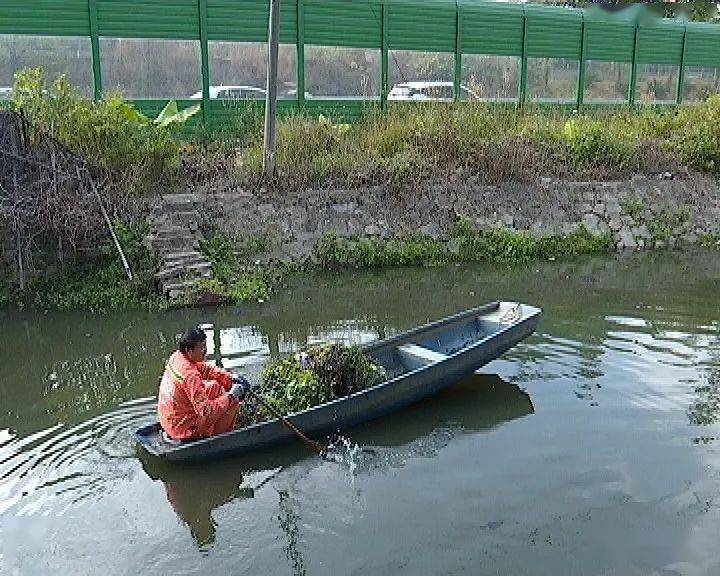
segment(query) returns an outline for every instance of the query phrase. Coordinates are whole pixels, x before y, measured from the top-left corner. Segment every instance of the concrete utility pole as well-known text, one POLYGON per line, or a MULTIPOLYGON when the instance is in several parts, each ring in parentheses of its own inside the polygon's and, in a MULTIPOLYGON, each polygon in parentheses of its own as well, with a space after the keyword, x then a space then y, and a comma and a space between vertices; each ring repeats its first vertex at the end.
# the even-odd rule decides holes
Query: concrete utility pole
POLYGON ((270 0, 268 57, 265 118, 264 137, 264 149, 263 170, 266 177, 270 178, 274 175, 275 169, 276 112, 277 102, 277 85, 278 51, 280 24, 280 0, 270 0))

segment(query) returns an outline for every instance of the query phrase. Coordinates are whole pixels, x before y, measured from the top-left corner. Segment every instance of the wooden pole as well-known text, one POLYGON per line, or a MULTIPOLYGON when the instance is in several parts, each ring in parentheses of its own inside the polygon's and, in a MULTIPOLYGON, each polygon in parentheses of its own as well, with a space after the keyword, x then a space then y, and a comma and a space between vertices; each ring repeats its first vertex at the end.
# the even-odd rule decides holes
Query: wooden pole
MULTIPOLYGON (((11 151, 15 156, 12 160, 13 188, 13 208, 12 213, 15 238, 19 287, 21 291, 24 291, 26 284, 26 271, 24 257, 24 244, 22 234, 22 225, 19 213, 20 203, 20 198, 18 176, 18 159, 20 156, 20 147, 24 145, 24 136, 25 132, 22 125, 18 124, 16 129, 15 136, 11 141, 11 151)), ((18 122, 23 122, 22 118, 18 117, 18 122)))
POLYGON ((278 48, 280 25, 280 0, 270 0, 268 55, 265 119, 264 138, 264 149, 263 170, 266 178, 272 178, 275 171, 275 154, 277 91, 278 48))

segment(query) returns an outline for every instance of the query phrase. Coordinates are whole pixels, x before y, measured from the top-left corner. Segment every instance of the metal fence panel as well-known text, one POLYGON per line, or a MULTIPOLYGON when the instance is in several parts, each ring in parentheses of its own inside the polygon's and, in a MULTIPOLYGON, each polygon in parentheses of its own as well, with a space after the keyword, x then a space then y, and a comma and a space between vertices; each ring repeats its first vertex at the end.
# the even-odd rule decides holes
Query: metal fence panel
POLYGON ((641 22, 638 27, 637 52, 637 63, 644 64, 665 64, 680 65, 682 56, 684 28, 684 22, 664 19, 659 21, 641 22))
POLYGON ((418 50, 432 52, 454 52, 456 47, 456 13, 454 0, 429 0, 421 4, 411 0, 388 0, 388 45, 389 49, 408 50, 418 50))
MULTIPOLYGON (((685 68, 720 68, 720 25, 653 18, 646 9, 638 5, 613 13, 594 7, 578 9, 553 6, 512 4, 482 0, 281 0, 281 42, 296 44, 297 99, 284 101, 281 108, 286 111, 299 108, 314 112, 335 110, 337 116, 355 117, 374 104, 350 99, 316 100, 305 96, 305 45, 378 49, 381 63, 377 85, 382 86, 381 104, 385 106, 388 87, 388 50, 454 53, 454 82, 456 94, 461 83, 463 54, 519 57, 518 102, 521 106, 526 98, 528 58, 579 60, 576 105, 583 105, 585 61, 630 63, 627 103, 634 104, 639 74, 650 65, 677 66, 677 105, 682 102, 685 68)), ((203 81, 203 119, 212 124, 230 117, 246 105, 242 103, 230 109, 210 100, 209 87, 208 41, 267 42, 269 0, 0 0, 0 34, 21 35, 90 37, 96 98, 103 96, 100 37, 182 40, 199 40, 203 81)), ((154 110, 162 101, 141 100, 137 105, 154 110)))
POLYGON ((686 34, 686 41, 684 57, 684 66, 709 67, 720 67, 720 25, 707 23, 693 23, 687 25, 686 34))
POLYGON ((479 2, 469 2, 465 0, 459 3, 461 27, 461 47, 463 53, 474 54, 483 54, 503 56, 522 56, 524 13, 522 5, 479 2))
POLYGON ((161 2, 150 0, 97 0, 99 36, 138 38, 171 39, 200 39, 198 0, 165 0, 161 2))
POLYGON ((88 13, 88 0, 1 0, 0 5, 0 34, 18 34, 60 36, 89 36, 90 32, 88 13))
POLYGON ((526 56, 533 57, 579 59, 581 50, 581 37, 583 17, 581 10, 566 8, 546 6, 531 6, 527 5, 525 10, 526 24, 526 56))
POLYGON ((380 48, 382 33, 382 4, 373 0, 304 0, 304 38, 305 44, 312 44, 330 46, 380 48))
MULTIPOLYGON (((268 0, 207 0, 208 39, 249 42, 267 42, 268 31, 269 5, 268 0)), ((297 0, 282 0, 280 10, 281 14, 280 37, 280 43, 295 43, 297 39, 297 0)))
POLYGON ((608 21, 586 20, 585 25, 586 34, 585 43, 585 59, 594 60, 624 62, 631 62, 633 58, 633 50, 635 27, 634 23, 625 21, 608 21))

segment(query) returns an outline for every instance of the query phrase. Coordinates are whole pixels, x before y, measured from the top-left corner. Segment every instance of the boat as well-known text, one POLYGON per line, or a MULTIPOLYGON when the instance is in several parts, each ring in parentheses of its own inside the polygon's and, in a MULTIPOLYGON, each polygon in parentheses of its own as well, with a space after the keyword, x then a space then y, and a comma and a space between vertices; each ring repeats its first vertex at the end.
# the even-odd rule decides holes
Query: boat
MULTIPOLYGON (((540 308, 517 302, 499 302, 495 301, 365 345, 363 350, 372 360, 386 368, 387 379, 375 386, 287 416, 294 425, 309 435, 338 432, 351 426, 383 416, 429 396, 461 380, 513 347, 534 332, 542 313, 540 308)), ((286 442, 297 437, 279 420, 271 420, 208 438, 182 442, 169 442, 164 439, 159 423, 155 423, 139 428, 135 434, 139 446, 151 455, 173 462, 193 462, 240 454, 286 442)))

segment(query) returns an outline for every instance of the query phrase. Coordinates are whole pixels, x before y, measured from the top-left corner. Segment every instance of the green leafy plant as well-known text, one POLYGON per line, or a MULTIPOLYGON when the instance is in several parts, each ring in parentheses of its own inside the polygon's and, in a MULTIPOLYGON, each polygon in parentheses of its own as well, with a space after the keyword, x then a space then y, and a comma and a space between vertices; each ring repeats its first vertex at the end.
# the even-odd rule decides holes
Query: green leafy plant
POLYGON ((199 112, 202 106, 198 105, 194 105, 181 110, 178 109, 177 101, 171 99, 152 122, 161 128, 165 128, 172 125, 180 125, 184 123, 199 112))
POLYGON ((544 259, 555 257, 608 252, 612 246, 611 234, 593 235, 582 225, 570 234, 564 235, 549 235, 541 237, 535 237, 526 232, 516 232, 501 227, 488 230, 476 230, 464 223, 457 227, 452 234, 457 246, 456 258, 465 261, 487 261, 505 264, 523 264, 535 259, 544 259))
POLYGON ((647 227, 653 241, 667 241, 682 226, 689 221, 690 215, 689 208, 685 206, 681 206, 676 208, 664 207, 647 223, 647 227))
POLYGON ((623 212, 632 218, 637 219, 642 213, 644 209, 644 205, 639 199, 635 198, 632 199, 628 198, 626 199, 620 200, 619 204, 623 212))
POLYGON ((385 266, 424 265, 437 265, 448 261, 448 256, 443 243, 431 238, 418 236, 414 237, 381 239, 377 238, 349 238, 339 237, 333 234, 326 234, 316 244, 313 251, 314 258, 323 268, 373 268, 385 266))
POLYGON ((4 278, 0 280, 0 309, 10 306, 16 300, 15 296, 14 291, 10 284, 4 278))
POLYGON ((64 310, 81 309, 99 311, 126 309, 161 309, 167 305, 167 300, 155 292, 154 275, 160 264, 142 242, 144 230, 128 228, 120 222, 115 222, 115 230, 134 271, 133 282, 127 279, 112 241, 108 239, 101 244, 98 255, 91 259, 78 257, 68 264, 62 272, 45 278, 39 278, 30 283, 24 292, 16 294, 15 301, 31 307, 41 309, 64 310))
POLYGON ((226 301, 237 302, 252 300, 266 300, 272 293, 274 288, 285 277, 297 269, 297 265, 291 263, 285 264, 277 264, 263 267, 247 260, 256 253, 264 251, 267 247, 267 239, 259 236, 243 236, 232 238, 222 234, 216 233, 201 242, 201 249, 211 262, 213 271, 214 279, 202 280, 196 285, 195 293, 191 295, 191 299, 202 294, 213 294, 226 301))
POLYGON ((194 108, 181 112, 177 110, 177 104, 169 103, 155 121, 151 121, 117 95, 95 102, 84 97, 72 87, 64 75, 49 83, 41 68, 20 70, 16 74, 12 95, 14 109, 24 114, 34 128, 59 140, 75 153, 86 159, 90 164, 104 169, 125 171, 132 170, 143 181, 153 180, 179 163, 179 147, 172 128, 196 113, 194 108))
POLYGON ((358 347, 332 344, 311 347, 287 358, 280 359, 269 362, 264 369, 261 388, 263 395, 273 407, 285 414, 300 411, 371 387, 383 381, 386 375, 382 367, 374 363, 358 347))
POLYGON ((702 247, 707 248, 720 249, 720 233, 707 233, 698 238, 698 245, 702 247))
POLYGON ((513 265, 526 263, 533 260, 554 257, 608 252, 612 246, 611 234, 593 235, 582 225, 569 234, 535 237, 527 232, 498 228, 478 230, 466 219, 461 219, 453 229, 451 240, 447 243, 427 237, 414 237, 382 239, 378 238, 346 238, 331 234, 324 235, 315 245, 313 255, 319 266, 330 269, 351 268, 374 268, 386 266, 420 265, 425 266, 439 265, 452 261, 464 262, 481 261, 513 265))

